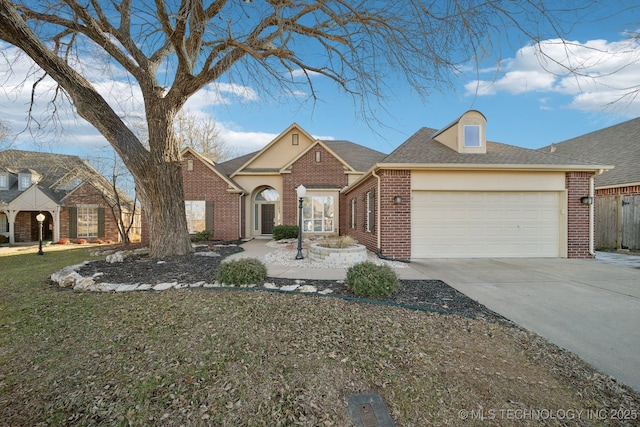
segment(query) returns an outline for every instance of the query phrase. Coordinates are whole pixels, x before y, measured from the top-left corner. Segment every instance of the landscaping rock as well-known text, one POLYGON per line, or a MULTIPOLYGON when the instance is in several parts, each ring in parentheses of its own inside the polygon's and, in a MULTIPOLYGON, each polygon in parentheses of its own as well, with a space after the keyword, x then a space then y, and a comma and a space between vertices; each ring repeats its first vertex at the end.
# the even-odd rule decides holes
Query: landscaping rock
POLYGON ((172 283, 167 282, 165 283, 160 283, 154 286, 153 287, 152 289, 157 291, 161 291, 169 289, 176 287, 178 283, 176 282, 170 282, 172 283))

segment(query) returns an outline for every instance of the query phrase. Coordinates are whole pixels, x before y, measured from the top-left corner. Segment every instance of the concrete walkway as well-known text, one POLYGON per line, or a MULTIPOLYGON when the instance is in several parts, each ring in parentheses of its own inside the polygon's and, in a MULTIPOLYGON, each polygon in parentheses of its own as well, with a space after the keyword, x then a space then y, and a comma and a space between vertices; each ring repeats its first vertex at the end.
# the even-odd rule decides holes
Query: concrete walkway
MULTIPOLYGON (((544 337, 551 342, 574 353, 603 372, 640 391, 640 268, 640 257, 613 253, 598 253, 596 260, 539 259, 434 259, 415 261, 396 271, 401 279, 439 279, 520 325, 544 337)), ((303 259, 298 267, 295 261, 289 265, 268 265, 269 276, 284 278, 342 280, 346 274, 346 268, 305 268, 303 259)), ((255 257, 262 258, 272 250, 265 240, 254 240, 243 244, 244 251, 229 258, 255 257)))

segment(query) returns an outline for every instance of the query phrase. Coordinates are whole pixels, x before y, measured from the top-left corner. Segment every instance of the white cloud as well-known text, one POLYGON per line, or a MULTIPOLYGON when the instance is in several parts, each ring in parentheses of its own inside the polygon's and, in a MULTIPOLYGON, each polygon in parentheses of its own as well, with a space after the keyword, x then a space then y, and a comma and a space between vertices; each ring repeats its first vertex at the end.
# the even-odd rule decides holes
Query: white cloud
MULTIPOLYGON (((570 108, 588 111, 600 111, 606 107, 616 113, 629 116, 636 116, 640 114, 640 97, 632 96, 640 91, 640 40, 624 39, 617 41, 591 40, 584 43, 552 39, 536 45, 527 46, 520 49, 514 57, 501 61, 500 69, 482 70, 483 74, 495 74, 495 78, 469 82, 465 86, 467 93, 480 96, 493 95, 504 92, 514 95, 531 92, 569 96, 572 100, 567 104, 570 108)), ((548 97, 540 97, 545 100, 541 107, 549 109, 552 103, 548 97)))
POLYGON ((277 134, 262 132, 256 132, 237 130, 233 124, 223 123, 217 123, 222 140, 238 155, 244 155, 261 149, 279 135, 277 134))
POLYGON ((295 79, 295 78, 299 78, 303 77, 304 78, 308 78, 306 77, 312 78, 316 76, 320 76, 321 74, 315 71, 303 69, 301 68, 291 71, 291 77, 295 79))

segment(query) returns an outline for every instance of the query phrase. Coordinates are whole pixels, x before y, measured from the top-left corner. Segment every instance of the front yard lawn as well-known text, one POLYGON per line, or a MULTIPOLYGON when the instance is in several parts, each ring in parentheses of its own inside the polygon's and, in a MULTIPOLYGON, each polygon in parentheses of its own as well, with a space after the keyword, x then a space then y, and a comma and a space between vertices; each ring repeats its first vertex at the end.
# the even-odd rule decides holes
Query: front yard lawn
POLYGON ((376 390, 382 396, 398 426, 454 425, 638 425, 639 395, 585 365, 582 361, 526 331, 484 321, 323 297, 234 290, 186 289, 161 292, 107 293, 79 293, 59 289, 45 282, 50 273, 90 258, 86 249, 48 253, 42 257, 29 254, 0 256, 0 425, 85 425, 344 426, 351 425, 345 405, 352 394, 376 390), (625 421, 611 419, 611 410, 629 411, 625 421))

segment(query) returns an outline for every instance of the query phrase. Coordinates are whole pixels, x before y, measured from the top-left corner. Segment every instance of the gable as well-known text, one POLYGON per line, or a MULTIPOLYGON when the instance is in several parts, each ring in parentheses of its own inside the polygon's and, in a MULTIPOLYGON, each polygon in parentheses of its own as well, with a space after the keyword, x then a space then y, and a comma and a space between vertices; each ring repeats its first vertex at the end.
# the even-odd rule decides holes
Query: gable
POLYGON ((231 175, 232 178, 234 175, 244 173, 277 172, 292 160, 298 157, 303 153, 314 143, 315 139, 297 125, 293 124, 287 129, 256 154, 247 162, 231 175))
POLYGON ((14 199, 11 202, 11 209, 23 211, 54 211, 59 205, 40 188, 34 185, 24 191, 14 199))
POLYGON ((181 154, 183 163, 182 165, 183 183, 185 193, 192 192, 200 192, 203 188, 203 182, 208 181, 220 181, 225 188, 227 192, 241 193, 243 190, 238 184, 224 174, 224 172, 219 171, 216 165, 209 159, 203 156, 190 148, 185 148, 181 154))

